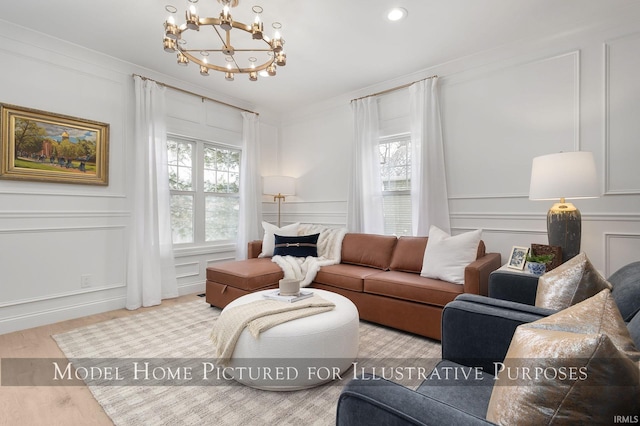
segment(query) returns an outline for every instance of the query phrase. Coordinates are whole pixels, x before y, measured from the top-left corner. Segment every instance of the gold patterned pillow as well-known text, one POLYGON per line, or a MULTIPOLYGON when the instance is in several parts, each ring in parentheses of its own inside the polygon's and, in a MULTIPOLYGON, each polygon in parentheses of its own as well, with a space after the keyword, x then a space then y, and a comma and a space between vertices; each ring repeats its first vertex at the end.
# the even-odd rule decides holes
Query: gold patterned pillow
POLYGON ((633 416, 640 412, 640 371, 638 365, 640 354, 635 347, 610 291, 606 289, 589 299, 541 320, 519 326, 515 333, 503 363, 497 366, 498 372, 488 407, 487 419, 498 424, 611 424, 616 416, 633 416))
POLYGON ((604 289, 612 289, 611 285, 595 268, 583 252, 574 257, 553 270, 545 274, 539 278, 535 302, 535 306, 557 310, 561 310, 587 299, 604 289))

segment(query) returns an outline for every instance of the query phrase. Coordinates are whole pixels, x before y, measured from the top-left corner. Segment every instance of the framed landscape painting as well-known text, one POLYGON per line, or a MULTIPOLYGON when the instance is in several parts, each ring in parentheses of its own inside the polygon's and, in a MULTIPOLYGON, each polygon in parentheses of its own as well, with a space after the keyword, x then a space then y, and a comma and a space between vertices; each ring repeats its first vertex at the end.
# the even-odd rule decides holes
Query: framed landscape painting
POLYGON ((5 104, 0 104, 1 149, 0 178, 8 179, 66 183, 73 183, 99 185, 108 185, 108 152, 109 124, 5 104))

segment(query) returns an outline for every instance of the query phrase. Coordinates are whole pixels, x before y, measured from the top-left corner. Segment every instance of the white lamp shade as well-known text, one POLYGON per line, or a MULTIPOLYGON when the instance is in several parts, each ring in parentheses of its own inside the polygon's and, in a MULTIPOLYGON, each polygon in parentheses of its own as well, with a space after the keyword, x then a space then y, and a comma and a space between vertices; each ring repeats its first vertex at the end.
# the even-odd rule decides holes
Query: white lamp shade
POLYGON ((553 200, 563 198, 568 199, 591 198, 600 197, 600 193, 594 158, 591 152, 568 152, 545 155, 534 158, 532 164, 529 199, 534 200, 553 200))
POLYGON ((263 193, 269 195, 295 195, 295 178, 287 176, 264 176, 263 179, 263 193))

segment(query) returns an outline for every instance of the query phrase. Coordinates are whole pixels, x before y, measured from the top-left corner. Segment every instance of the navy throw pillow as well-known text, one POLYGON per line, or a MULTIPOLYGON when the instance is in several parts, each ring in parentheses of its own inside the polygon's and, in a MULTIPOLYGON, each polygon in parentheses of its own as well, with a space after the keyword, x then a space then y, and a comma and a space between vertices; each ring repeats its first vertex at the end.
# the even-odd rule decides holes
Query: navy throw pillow
POLYGON ((301 236, 285 236, 275 235, 275 244, 274 255, 278 255, 283 256, 287 255, 297 257, 305 257, 309 256, 316 257, 318 256, 317 249, 317 241, 320 234, 316 234, 301 236))

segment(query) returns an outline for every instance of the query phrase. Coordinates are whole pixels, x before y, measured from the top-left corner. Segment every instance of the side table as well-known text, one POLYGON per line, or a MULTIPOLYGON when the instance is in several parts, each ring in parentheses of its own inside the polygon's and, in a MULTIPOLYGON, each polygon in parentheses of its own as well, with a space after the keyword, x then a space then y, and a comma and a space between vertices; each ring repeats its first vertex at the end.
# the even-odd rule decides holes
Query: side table
POLYGON ((505 264, 500 268, 492 272, 489 276, 489 297, 532 305, 535 305, 535 301, 538 281, 539 277, 532 274, 525 270, 517 270, 509 267, 505 264))

